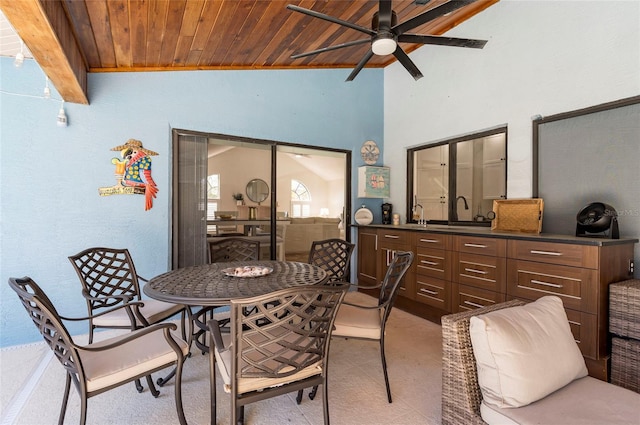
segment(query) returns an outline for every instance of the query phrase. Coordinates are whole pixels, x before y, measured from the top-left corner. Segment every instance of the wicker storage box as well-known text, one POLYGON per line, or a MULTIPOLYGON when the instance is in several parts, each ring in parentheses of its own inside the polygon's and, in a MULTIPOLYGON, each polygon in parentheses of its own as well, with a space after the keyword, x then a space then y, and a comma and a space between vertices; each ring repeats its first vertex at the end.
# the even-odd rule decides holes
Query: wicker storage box
POLYGON ((640 393, 640 341, 629 339, 625 339, 614 337, 612 338, 611 377, 611 383, 631 390, 640 393))
POLYGON ((493 211, 495 215, 491 228, 493 230, 532 233, 540 233, 542 228, 542 218, 544 206, 544 201, 538 197, 533 199, 505 200, 493 200, 493 211))
POLYGON ((609 285, 609 332, 617 336, 625 337, 640 340, 640 279, 633 279, 614 283, 609 285))

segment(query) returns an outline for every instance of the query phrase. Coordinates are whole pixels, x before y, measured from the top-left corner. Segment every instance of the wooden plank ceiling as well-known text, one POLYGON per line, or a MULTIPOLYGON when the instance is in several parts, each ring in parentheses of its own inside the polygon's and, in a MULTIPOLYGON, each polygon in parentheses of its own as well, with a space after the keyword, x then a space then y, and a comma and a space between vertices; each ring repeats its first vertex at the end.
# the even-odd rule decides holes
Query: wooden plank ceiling
MULTIPOLYGON (((0 0, 0 7, 66 102, 87 103, 86 72, 117 72, 197 70, 297 69, 310 68, 354 68, 371 46, 367 44, 344 48, 294 60, 290 55, 368 37, 358 31, 288 10, 285 6, 292 4, 319 12, 369 28, 373 14, 378 10, 378 0, 107 0, 0 0)), ((439 35, 487 8, 499 0, 479 0, 415 29, 411 33, 439 35)), ((393 0, 393 8, 400 23, 449 0, 432 0, 424 4, 411 0, 393 0)), ((372 57, 366 67, 383 67, 395 61, 394 55, 372 57)), ((421 46, 404 44, 403 48, 408 53, 421 46)))

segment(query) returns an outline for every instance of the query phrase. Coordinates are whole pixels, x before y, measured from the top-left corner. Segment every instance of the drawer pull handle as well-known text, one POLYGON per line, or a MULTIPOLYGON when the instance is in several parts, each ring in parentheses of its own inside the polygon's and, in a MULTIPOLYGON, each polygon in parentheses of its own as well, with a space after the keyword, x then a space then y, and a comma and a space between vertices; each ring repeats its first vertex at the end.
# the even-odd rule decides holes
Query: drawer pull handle
POLYGON ((555 288, 563 288, 563 285, 559 284, 555 284, 538 280, 532 279, 531 282, 532 283, 555 288))
POLYGON ((435 291, 430 290, 422 288, 418 291, 431 295, 437 295, 437 292, 435 291))
POLYGON ((464 303, 464 304, 469 305, 473 307, 480 308, 484 307, 485 306, 477 303, 470 302, 472 301, 465 300, 464 303))
POLYGON ((531 250, 530 253, 533 254, 545 255, 554 256, 562 256, 563 254, 559 252, 543 251, 535 250, 531 250))
POLYGON ((384 236, 385 238, 394 239, 399 239, 399 236, 395 235, 389 235, 385 234, 384 236))
POLYGON ((470 272, 484 275, 488 273, 488 272, 480 270, 468 268, 463 269, 468 272, 470 272))
POLYGON ((465 247, 480 248, 487 248, 487 246, 486 245, 478 244, 469 243, 465 243, 464 245, 465 247))
POLYGON ((421 260, 422 265, 423 264, 432 265, 437 265, 438 263, 436 262, 424 260, 421 260))
POLYGON ((439 242, 438 240, 426 239, 420 239, 420 242, 434 243, 438 243, 439 242))

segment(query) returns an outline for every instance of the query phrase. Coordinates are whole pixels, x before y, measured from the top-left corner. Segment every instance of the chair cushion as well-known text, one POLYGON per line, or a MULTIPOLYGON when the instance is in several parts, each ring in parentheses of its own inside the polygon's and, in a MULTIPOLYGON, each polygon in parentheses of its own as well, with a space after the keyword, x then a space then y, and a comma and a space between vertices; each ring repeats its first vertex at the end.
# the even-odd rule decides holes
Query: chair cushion
POLYGON ((483 420, 489 424, 539 424, 588 425, 624 425, 640 423, 640 411, 637 407, 640 403, 640 394, 631 391, 588 376, 576 380, 536 402, 520 408, 501 408, 482 402, 481 407, 481 415, 483 420))
MULTIPOLYGON (((157 323, 170 317, 180 312, 186 306, 179 304, 169 303, 153 299, 143 299, 144 306, 140 308, 140 312, 147 320, 151 324, 157 323)), ((126 309, 122 308, 94 319, 92 324, 102 327, 129 327, 131 323, 126 311, 126 309)))
MULTIPOLYGON (((117 347, 99 352, 88 351, 80 349, 79 354, 84 368, 87 381, 87 391, 92 392, 127 380, 146 372, 164 366, 169 366, 178 359, 175 352, 169 345, 164 336, 164 331, 160 329, 117 347)), ((127 333, 89 345, 89 347, 102 347, 118 341, 132 334, 127 333)), ((185 356, 189 353, 189 345, 173 333, 172 334, 185 356)))
POLYGON ((560 298, 555 296, 545 296, 529 304, 495 311, 470 318, 470 335, 478 370, 478 380, 484 401, 499 407, 519 407, 532 403, 563 387, 574 380, 586 376, 587 372, 584 360, 574 339, 560 298))
MULTIPOLYGON (((292 375, 279 378, 241 378, 238 382, 238 394, 250 392, 278 386, 297 381, 313 376, 318 375, 322 373, 322 362, 320 361, 307 367, 292 375)), ((219 351, 218 347, 214 347, 216 362, 224 383, 224 391, 229 393, 231 390, 231 349, 227 349, 221 352, 219 351)), ((222 338, 225 347, 230 347, 232 337, 228 334, 223 334, 222 338)), ((282 372, 286 372, 285 368, 282 372)))
POLYGON ((360 308, 344 303, 349 302, 361 305, 370 306, 377 306, 377 299, 370 297, 371 302, 363 302, 363 297, 360 297, 361 294, 349 292, 346 296, 339 308, 334 323, 334 329, 331 336, 363 338, 379 340, 381 337, 381 313, 379 309, 373 308, 360 308))

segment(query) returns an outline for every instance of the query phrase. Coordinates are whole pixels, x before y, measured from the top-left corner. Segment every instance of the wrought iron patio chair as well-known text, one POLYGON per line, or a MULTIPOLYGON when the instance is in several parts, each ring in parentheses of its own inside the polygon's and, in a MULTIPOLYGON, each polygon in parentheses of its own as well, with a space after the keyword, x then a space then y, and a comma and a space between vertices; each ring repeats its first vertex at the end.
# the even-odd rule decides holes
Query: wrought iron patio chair
MULTIPOLYGON (((214 240, 209 242, 209 257, 210 263, 225 262, 238 262, 258 260, 260 255, 260 242, 241 238, 229 237, 219 240, 214 240)), ((213 317, 214 309, 220 309, 220 307, 204 306, 193 314, 194 341, 197 347, 201 350, 203 354, 209 351, 209 346, 206 341, 207 337, 207 320, 213 317)), ((218 318, 220 325, 228 328, 229 318, 218 318)))
POLYGON ((244 423, 244 406, 251 403, 320 384, 323 388, 323 412, 325 425, 329 424, 329 415, 327 381, 327 370, 330 339, 336 312, 345 295, 349 284, 298 286, 270 293, 262 296, 231 301, 231 333, 222 335, 218 321, 214 320, 208 322, 213 342, 213 352, 210 356, 211 401, 212 423, 216 423, 216 363, 224 383, 224 388, 231 396, 230 424, 244 423))
MULTIPOLYGON (((9 285, 17 294, 28 314, 66 371, 66 382, 58 424, 63 424, 68 402, 71 381, 81 397, 80 410, 80 424, 85 425, 87 416, 87 399, 142 377, 146 377, 151 394, 157 398, 159 394, 154 385, 150 374, 176 364, 177 370, 175 384, 175 401, 179 424, 186 424, 182 403, 181 392, 182 366, 186 355, 189 351, 189 343, 173 335, 171 331, 177 329, 177 325, 170 323, 156 324, 98 342, 94 344, 79 345, 74 342, 62 321, 90 320, 107 315, 114 311, 122 310, 133 316, 132 310, 140 306, 140 302, 124 302, 115 307, 89 317, 79 318, 69 318, 59 315, 49 298, 31 278, 9 278, 9 285)), ((125 295, 120 298, 126 301, 132 298, 125 295)))
POLYGON ((354 301, 354 292, 349 293, 338 311, 334 325, 333 337, 355 338, 379 342, 382 366, 386 387, 388 402, 392 403, 392 399, 385 356, 385 328, 404 276, 413 261, 413 252, 396 252, 392 261, 381 284, 377 305, 362 305, 354 301))
POLYGON ((320 267, 326 271, 328 276, 328 282, 347 281, 349 280, 347 275, 352 255, 355 245, 341 239, 336 238, 312 242, 312 244, 309 255, 308 263, 320 267))
POLYGON ((237 237, 226 237, 219 240, 213 240, 209 241, 209 248, 210 258, 209 256, 210 263, 259 260, 259 242, 237 237))
MULTIPOLYGON (((190 341, 191 329, 191 313, 187 306, 165 302, 153 299, 142 299, 139 281, 148 282, 137 274, 133 261, 127 249, 116 249, 100 247, 92 247, 72 256, 68 257, 74 268, 82 285, 82 294, 86 301, 89 319, 89 343, 93 343, 94 330, 98 328, 135 329, 158 323, 180 313, 182 338, 190 341), (122 304, 123 300, 122 295, 129 296, 134 301, 140 301, 144 303, 139 309, 140 314, 135 316, 133 323, 124 309, 116 309, 107 314, 95 315, 102 310, 122 304), (184 316, 189 316, 187 322, 184 316)), ((158 379, 157 384, 163 386, 173 375, 173 370, 167 377, 158 379)), ((136 381, 137 391, 142 391, 140 384, 136 381)))
MULTIPOLYGON (((326 271, 328 278, 327 283, 345 281, 349 280, 347 275, 351 258, 355 245, 344 240, 335 238, 318 241, 313 241, 310 249, 308 263, 319 267, 326 271)), ((309 392, 309 398, 313 400, 317 392, 317 385, 309 392)), ((300 390, 296 398, 297 403, 300 404, 302 400, 303 390, 300 390)))

